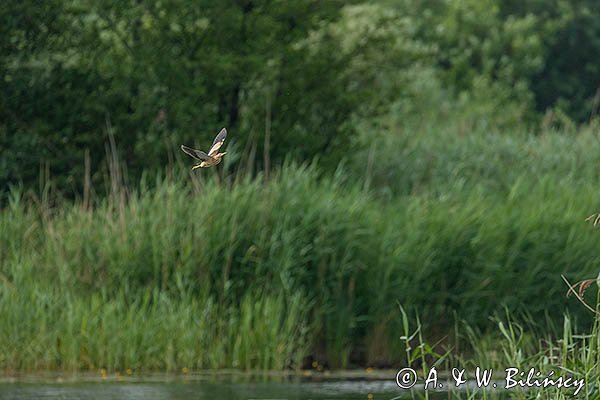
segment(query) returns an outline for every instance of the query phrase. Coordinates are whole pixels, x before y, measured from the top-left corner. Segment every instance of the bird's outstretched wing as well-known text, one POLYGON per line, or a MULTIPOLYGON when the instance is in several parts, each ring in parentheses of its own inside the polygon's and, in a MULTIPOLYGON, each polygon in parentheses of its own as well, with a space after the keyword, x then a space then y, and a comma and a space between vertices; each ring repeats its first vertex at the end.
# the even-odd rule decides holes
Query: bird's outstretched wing
POLYGON ((225 128, 223 128, 215 138, 211 147, 208 154, 210 156, 214 156, 219 150, 223 144, 226 138, 227 134, 227 132, 225 128))
POLYGON ((193 158, 202 161, 209 160, 211 157, 208 156, 205 152, 188 147, 184 145, 181 145, 181 150, 193 158))

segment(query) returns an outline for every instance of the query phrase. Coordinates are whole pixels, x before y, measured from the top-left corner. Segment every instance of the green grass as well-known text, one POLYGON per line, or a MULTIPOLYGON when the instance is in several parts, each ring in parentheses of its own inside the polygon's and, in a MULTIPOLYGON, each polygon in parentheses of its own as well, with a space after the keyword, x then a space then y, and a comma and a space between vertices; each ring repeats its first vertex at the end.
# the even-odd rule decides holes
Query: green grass
POLYGON ((231 188, 214 185, 197 194, 178 184, 165 183, 152 192, 133 194, 124 208, 114 208, 107 200, 89 212, 76 204, 53 210, 14 202, 1 216, 3 251, 1 269, 3 289, 0 301, 1 330, 0 347, 15 352, 1 361, 4 368, 83 368, 102 365, 125 368, 133 364, 144 368, 171 369, 187 365, 219 367, 270 368, 287 366, 288 360, 266 361, 246 355, 240 361, 231 329, 246 329, 240 336, 259 334, 251 319, 257 315, 244 301, 265 303, 265 327, 274 326, 272 334, 287 349, 284 358, 297 359, 308 352, 303 340, 308 338, 313 352, 323 353, 330 366, 345 367, 353 350, 370 363, 385 363, 399 359, 397 302, 420 311, 429 327, 442 332, 451 325, 454 312, 476 325, 486 325, 487 317, 505 306, 514 311, 525 309, 534 315, 552 311, 559 316, 567 304, 561 273, 576 277, 590 276, 594 270, 600 238, 582 221, 581 208, 593 209, 595 190, 555 190, 549 181, 516 188, 503 199, 478 193, 448 195, 440 198, 413 197, 383 204, 356 190, 343 189, 334 182, 318 182, 311 170, 291 168, 264 186, 258 181, 240 183, 231 188), (244 322, 218 327, 222 318, 244 322), (89 344, 85 326, 93 327, 89 344))
POLYGON ((464 119, 451 116, 444 118, 438 115, 413 122, 391 116, 376 126, 362 127, 359 142, 362 148, 348 165, 354 175, 368 178, 371 189, 381 197, 392 199, 397 196, 426 193, 440 195, 452 188, 468 190, 476 186, 490 194, 496 193, 505 195, 520 181, 527 184, 546 178, 557 188, 600 185, 600 128, 597 120, 575 132, 556 131, 548 129, 536 135, 524 129, 514 131, 498 130, 489 127, 467 124, 464 119), (365 164, 371 154, 374 161, 369 169, 365 164))
POLYGON ((0 309, 3 321, 0 331, 2 338, 1 366, 7 371, 74 370, 96 370, 123 371, 129 368, 136 372, 161 371, 177 372, 184 368, 191 370, 230 367, 244 369, 281 370, 298 366, 306 350, 302 299, 298 295, 286 300, 276 296, 245 295, 237 308, 220 306, 209 298, 197 298, 187 295, 177 297, 149 289, 134 299, 121 292, 109 295, 105 292, 79 298, 64 288, 42 288, 34 284, 24 288, 15 289, 3 294, 0 309))
MULTIPOLYGON (((0 217, 0 352, 0 370, 68 369, 167 370, 210 368, 276 369, 297 368, 311 358, 332 369, 358 365, 399 365, 405 362, 405 344, 400 338, 404 327, 397 304, 418 312, 429 338, 449 341, 456 316, 484 332, 495 327, 488 318, 504 310, 557 322, 568 309, 583 327, 592 320, 574 299, 567 300, 562 274, 574 281, 596 275, 600 237, 584 219, 598 208, 594 168, 572 154, 569 166, 549 163, 553 155, 564 157, 565 140, 553 136, 527 170, 517 163, 530 140, 513 136, 514 145, 503 147, 507 154, 486 167, 485 156, 472 150, 486 147, 477 140, 446 168, 438 161, 418 190, 395 190, 389 183, 373 181, 369 191, 357 174, 339 172, 330 177, 321 175, 315 166, 303 167, 286 164, 269 179, 218 179, 208 170, 201 180, 183 174, 148 185, 113 189, 113 196, 95 200, 88 209, 80 201, 53 204, 48 200, 36 200, 15 190, 0 217), (495 175, 507 175, 500 188, 493 185, 495 175), (393 196, 380 196, 386 184, 393 196), (576 178, 578 170, 592 182, 576 178)), ((444 158, 466 144, 442 135, 437 145, 429 149, 434 158, 444 158)), ((416 149, 402 166, 408 173, 420 169, 416 149)), ((572 140, 593 146, 589 131, 572 140)), ((424 143, 434 143, 431 136, 423 136, 424 143)))
MULTIPOLYGON (((507 309, 503 316, 493 318, 495 328, 485 332, 474 328, 463 321, 456 324, 454 342, 450 347, 447 343, 432 346, 427 342, 419 318, 410 319, 405 311, 400 309, 403 322, 402 337, 407 351, 406 364, 416 370, 419 378, 419 390, 411 391, 411 399, 427 399, 431 393, 422 390, 422 384, 429 375, 433 366, 439 371, 447 371, 450 386, 446 388, 448 398, 459 400, 483 399, 496 400, 510 399, 529 400, 537 399, 560 400, 573 398, 574 392, 578 392, 576 398, 597 399, 600 394, 600 324, 597 320, 588 331, 583 333, 575 328, 570 317, 565 314, 561 327, 545 332, 538 331, 542 325, 539 320, 527 318, 516 319, 507 309), (546 376, 556 382, 560 379, 570 379, 568 388, 552 385, 545 387, 532 386, 524 388, 513 381, 521 379, 525 382, 530 369, 534 370, 533 378, 543 383, 546 376), (489 386, 480 388, 476 387, 476 368, 489 371, 497 385, 496 390, 489 386), (472 384, 464 383, 457 389, 451 372, 455 367, 463 371, 462 377, 472 384), (508 367, 524 372, 524 376, 513 375, 512 387, 505 388, 508 367)), ((600 311, 600 295, 596 301, 596 311, 600 311)), ((438 377, 439 381, 445 382, 446 378, 438 377)))

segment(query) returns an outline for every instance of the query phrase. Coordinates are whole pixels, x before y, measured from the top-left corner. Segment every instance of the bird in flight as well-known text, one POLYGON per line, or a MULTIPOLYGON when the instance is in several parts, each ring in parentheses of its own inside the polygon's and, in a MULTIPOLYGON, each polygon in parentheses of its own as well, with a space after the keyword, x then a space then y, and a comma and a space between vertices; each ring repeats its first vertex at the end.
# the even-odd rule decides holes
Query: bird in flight
POLYGON ((227 132, 224 127, 218 134, 215 138, 211 147, 208 154, 202 151, 191 148, 181 144, 181 150, 196 160, 201 161, 200 164, 194 166, 192 169, 193 170, 197 168, 208 167, 219 164, 226 152, 221 153, 219 150, 222 146, 227 136, 227 132))

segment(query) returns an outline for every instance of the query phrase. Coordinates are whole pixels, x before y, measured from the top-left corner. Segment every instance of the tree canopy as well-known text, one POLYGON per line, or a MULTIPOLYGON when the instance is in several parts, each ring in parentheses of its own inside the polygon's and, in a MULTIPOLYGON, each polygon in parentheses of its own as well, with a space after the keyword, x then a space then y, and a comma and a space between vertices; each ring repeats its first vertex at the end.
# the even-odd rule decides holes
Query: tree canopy
POLYGON ((594 0, 511 1, 487 0, 401 2, 240 0, 230 2, 169 0, 154 1, 6 0, 0 6, 0 187, 18 183, 35 186, 41 169, 47 169, 64 191, 77 190, 83 180, 85 158, 88 153, 97 180, 104 169, 109 135, 113 135, 132 179, 144 172, 164 168, 181 143, 206 145, 223 125, 231 131, 231 144, 242 162, 252 160, 253 168, 262 168, 265 151, 275 164, 287 157, 306 160, 318 155, 326 166, 334 167, 357 142, 357 127, 364 123, 375 123, 383 114, 396 113, 398 118, 420 118, 451 104, 498 127, 525 123, 535 127, 545 112, 551 112, 572 123, 585 123, 597 113, 600 78, 600 5, 594 0))

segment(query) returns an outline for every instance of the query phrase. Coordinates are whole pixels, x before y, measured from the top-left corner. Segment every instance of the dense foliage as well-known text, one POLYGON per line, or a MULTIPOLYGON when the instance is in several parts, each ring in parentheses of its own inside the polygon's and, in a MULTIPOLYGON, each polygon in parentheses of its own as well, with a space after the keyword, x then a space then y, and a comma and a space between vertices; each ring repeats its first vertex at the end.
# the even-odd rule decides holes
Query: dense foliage
POLYGON ((558 321, 566 308, 561 273, 574 281, 596 275, 598 238, 582 220, 597 209, 600 154, 597 113, 600 102, 600 4, 595 0, 528 0, 317 1, 313 0, 160 1, 8 0, 0 3, 0 322, 0 369, 86 368, 163 369, 221 367, 279 369, 302 366, 313 359, 329 367, 360 365, 399 365, 407 354, 399 335, 404 323, 398 305, 420 313, 431 337, 447 340, 455 319, 465 319, 474 329, 489 330, 489 317, 506 309, 534 320, 558 321), (188 173, 190 162, 179 150, 180 143, 205 148, 222 125, 228 127, 227 158, 216 168, 188 173))
POLYGON ((356 145, 357 127, 366 122, 377 125, 381 117, 393 112, 397 118, 422 117, 447 112, 467 114, 486 126, 513 126, 524 122, 535 129, 543 113, 553 110, 545 121, 551 124, 583 123, 598 111, 596 91, 600 84, 600 7, 595 0, 511 1, 492 0, 371 2, 242 0, 227 2, 207 0, 119 1, 53 0, 44 2, 6 0, 0 6, 0 187, 21 182, 30 188, 37 184, 40 170, 47 172, 62 191, 71 194, 81 191, 86 153, 90 156, 92 181, 99 183, 105 170, 106 146, 112 133, 131 177, 137 179, 144 170, 156 170, 173 163, 180 143, 206 145, 222 125, 231 129, 231 150, 236 150, 240 161, 252 169, 281 162, 287 154, 302 160, 319 155, 325 168, 333 168, 356 145))
POLYGON ((536 138, 520 135, 495 144, 496 154, 483 151, 495 133, 456 140, 456 132, 441 130, 424 134, 424 142, 408 143, 406 173, 372 178, 371 185, 381 187, 380 178, 397 182, 389 201, 373 197, 367 178, 356 181, 353 172, 338 172, 334 178, 319 178, 317 168, 286 165, 266 183, 261 178, 219 182, 218 177, 189 179, 182 169, 171 179, 129 190, 127 200, 118 184, 112 195, 88 205, 84 200, 55 209, 46 200, 15 192, 0 219, 0 321, 0 369, 61 368, 162 369, 226 367, 278 369, 303 366, 310 357, 331 368, 359 365, 399 365, 405 357, 399 304, 411 313, 418 310, 428 339, 450 341, 455 318, 465 319, 475 329, 490 329, 490 316, 503 314, 505 308, 515 315, 525 314, 537 322, 560 321, 566 309, 590 321, 587 311, 574 300, 567 302, 561 273, 574 282, 597 274, 599 236, 582 220, 597 207, 599 147, 593 130, 567 142, 563 133, 549 133, 536 138), (428 158, 426 165, 413 161, 428 158))

